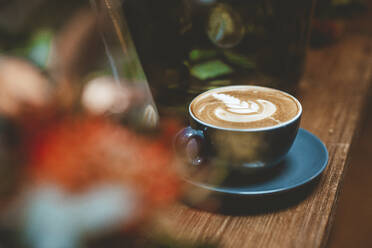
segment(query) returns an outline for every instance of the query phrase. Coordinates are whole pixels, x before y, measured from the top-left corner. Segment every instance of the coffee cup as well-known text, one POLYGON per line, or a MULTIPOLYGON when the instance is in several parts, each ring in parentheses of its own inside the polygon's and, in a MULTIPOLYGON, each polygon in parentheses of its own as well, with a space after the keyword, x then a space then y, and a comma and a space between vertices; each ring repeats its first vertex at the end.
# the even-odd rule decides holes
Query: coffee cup
POLYGON ((175 139, 175 147, 178 152, 194 170, 207 168, 209 172, 218 170, 219 171, 245 173, 253 173, 267 169, 279 164, 289 151, 296 137, 302 113, 301 103, 294 97, 280 90, 264 87, 243 85, 241 86, 230 86, 213 89, 205 92, 194 98, 189 106, 190 125, 179 132, 175 139))

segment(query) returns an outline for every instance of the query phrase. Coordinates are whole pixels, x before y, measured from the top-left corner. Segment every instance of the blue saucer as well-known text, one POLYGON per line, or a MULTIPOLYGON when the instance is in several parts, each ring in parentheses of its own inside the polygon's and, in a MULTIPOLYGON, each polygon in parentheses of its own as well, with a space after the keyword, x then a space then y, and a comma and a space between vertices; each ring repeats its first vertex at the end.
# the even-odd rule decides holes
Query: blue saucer
POLYGON ((231 195, 245 195, 249 196, 266 195, 270 195, 278 193, 286 192, 306 184, 310 182, 319 176, 323 172, 327 165, 328 161, 328 153, 324 144, 314 135, 308 131, 300 128, 295 141, 292 147, 284 160, 274 170, 264 177, 258 176, 253 180, 249 177, 243 184, 231 186, 230 184, 217 186, 188 180, 188 182, 197 187, 216 193, 231 195))

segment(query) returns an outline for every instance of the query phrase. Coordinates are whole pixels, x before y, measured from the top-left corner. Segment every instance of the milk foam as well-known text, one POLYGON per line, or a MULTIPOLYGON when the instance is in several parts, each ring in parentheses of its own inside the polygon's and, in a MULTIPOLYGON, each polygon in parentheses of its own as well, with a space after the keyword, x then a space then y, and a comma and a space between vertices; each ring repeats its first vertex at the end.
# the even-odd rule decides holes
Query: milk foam
MULTIPOLYGON (((261 99, 244 101, 232 96, 225 94, 220 94, 216 93, 211 96, 223 102, 227 108, 225 109, 218 107, 214 111, 214 115, 219 119, 226 121, 243 123, 250 122, 254 122, 262 120, 273 116, 277 109, 277 107, 271 101, 261 99)), ((278 124, 281 122, 274 119, 278 124)))
POLYGON ((301 107, 293 97, 277 90, 263 87, 251 86, 229 86, 211 90, 200 95, 194 99, 190 106, 191 111, 195 117, 205 123, 225 128, 234 128, 241 129, 260 128, 274 126, 282 124, 296 117, 300 113, 301 107))

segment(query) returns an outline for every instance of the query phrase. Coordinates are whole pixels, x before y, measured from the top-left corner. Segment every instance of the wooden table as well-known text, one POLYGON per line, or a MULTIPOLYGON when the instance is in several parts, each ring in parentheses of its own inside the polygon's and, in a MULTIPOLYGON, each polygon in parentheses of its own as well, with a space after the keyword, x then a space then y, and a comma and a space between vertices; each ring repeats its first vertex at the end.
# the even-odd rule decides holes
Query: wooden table
POLYGON ((322 247, 326 245, 333 219, 338 195, 347 165, 349 151, 358 130, 358 124, 362 118, 367 95, 372 79, 372 31, 366 23, 372 23, 363 19, 353 20, 353 24, 347 27, 347 34, 338 42, 322 49, 310 50, 308 54, 306 72, 304 77, 299 86, 298 97, 303 105, 303 117, 301 126, 318 136, 327 146, 329 153, 329 160, 328 167, 318 181, 303 199, 284 207, 271 210, 237 214, 233 215, 203 211, 180 204, 171 209, 168 214, 171 223, 168 227, 171 233, 181 239, 204 241, 216 241, 223 247, 312 247, 322 247))

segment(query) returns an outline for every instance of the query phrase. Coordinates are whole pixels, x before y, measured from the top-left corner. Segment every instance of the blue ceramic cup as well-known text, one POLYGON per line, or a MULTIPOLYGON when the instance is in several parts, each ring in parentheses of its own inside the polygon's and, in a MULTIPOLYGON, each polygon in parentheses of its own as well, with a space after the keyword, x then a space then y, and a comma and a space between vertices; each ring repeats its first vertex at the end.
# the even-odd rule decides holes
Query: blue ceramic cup
MULTIPOLYGON (((209 124, 197 118, 191 110, 192 102, 189 106, 190 125, 179 132, 175 139, 175 147, 178 152, 186 160, 187 164, 194 168, 206 168, 210 172, 222 171, 226 172, 253 173, 270 168, 280 163, 286 155, 291 147, 296 137, 298 130, 302 113, 302 107, 298 100, 294 97, 284 92, 280 91, 296 102, 298 107, 298 112, 293 118, 280 124, 268 127, 240 129, 236 128, 226 128, 209 124)), ((230 88, 242 86, 227 86, 230 88)))

